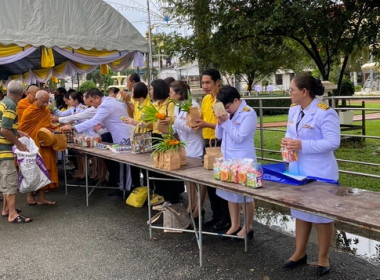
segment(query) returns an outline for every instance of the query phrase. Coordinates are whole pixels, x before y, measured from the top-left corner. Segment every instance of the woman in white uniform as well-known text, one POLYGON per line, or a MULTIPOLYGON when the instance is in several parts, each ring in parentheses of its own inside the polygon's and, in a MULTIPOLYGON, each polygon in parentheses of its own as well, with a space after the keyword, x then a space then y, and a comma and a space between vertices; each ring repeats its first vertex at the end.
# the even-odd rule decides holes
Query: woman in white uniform
MULTIPOLYGON (((315 96, 319 95, 323 95, 324 88, 320 80, 315 79, 311 75, 306 73, 294 77, 290 85, 290 93, 293 104, 289 110, 287 130, 285 137, 280 144, 287 149, 297 151, 298 155, 298 160, 289 164, 289 172, 293 174, 318 177, 337 181, 339 175, 338 166, 333 152, 340 146, 340 127, 339 118, 336 112, 324 103, 319 101, 315 96)), ((317 275, 321 276, 329 272, 329 257, 328 253, 334 230, 333 220, 306 213, 301 211, 291 210, 292 216, 296 218, 296 249, 290 259, 284 263, 283 268, 293 268, 307 263, 306 249, 308 240, 313 223, 316 224, 319 245, 317 275)))
MULTIPOLYGON (((257 123, 257 116, 254 110, 248 106, 245 101, 240 99, 240 94, 234 87, 228 86, 224 86, 216 98, 223 103, 228 114, 223 115, 218 117, 218 123, 215 130, 216 138, 222 139, 221 150, 225 159, 235 159, 250 158, 256 161, 256 157, 254 143, 254 135, 257 123)), ((252 198, 246 198, 246 204, 247 214, 246 225, 241 228, 240 223, 240 204, 244 203, 244 196, 219 189, 215 193, 220 197, 228 201, 229 210, 231 221, 231 226, 225 234, 243 236, 247 233, 248 238, 253 239, 253 233, 252 226, 254 211, 254 203, 252 198)))
MULTIPOLYGON (((185 148, 187 157, 191 157, 202 158, 204 151, 204 141, 202 135, 201 130, 197 130, 193 129, 186 124, 187 112, 176 106, 174 111, 175 119, 174 117, 173 127, 174 131, 178 136, 180 140, 186 142, 186 146, 185 148)), ((182 81, 175 81, 170 84, 170 90, 169 94, 170 98, 176 100, 183 101, 188 99, 189 86, 182 81)), ((199 212, 199 207, 197 203, 196 191, 194 187, 190 182, 186 182, 186 187, 188 192, 189 198, 189 204, 187 210, 188 214, 192 213, 193 217, 197 219, 199 212)), ((206 193, 206 188, 201 185, 201 208, 203 208, 203 204, 205 199, 206 193)), ((199 104, 192 98, 192 107, 196 107, 199 108, 199 104)))

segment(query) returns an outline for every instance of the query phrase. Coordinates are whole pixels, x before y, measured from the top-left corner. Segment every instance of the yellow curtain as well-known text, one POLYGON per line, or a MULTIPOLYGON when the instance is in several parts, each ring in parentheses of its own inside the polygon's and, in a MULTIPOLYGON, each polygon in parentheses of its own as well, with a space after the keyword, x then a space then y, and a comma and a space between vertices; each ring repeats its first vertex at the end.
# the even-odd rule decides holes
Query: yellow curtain
POLYGON ((92 65, 88 65, 73 61, 71 61, 72 63, 73 64, 77 67, 82 70, 86 70, 91 67, 92 67, 92 65))
POLYGON ((98 50, 94 49, 88 50, 82 49, 84 48, 75 49, 68 47, 65 48, 68 50, 73 51, 76 53, 87 56, 100 57, 102 57, 110 55, 118 52, 119 51, 114 51, 98 50))
POLYGON ((52 75, 50 79, 51 79, 51 81, 57 84, 59 83, 58 77, 57 79, 56 77, 52 75))
POLYGON ((68 62, 66 62, 68 61, 64 62, 54 67, 54 71, 59 75, 61 75, 65 69, 68 62))
POLYGON ((109 74, 109 69, 107 64, 101 64, 100 67, 100 74, 106 75, 104 74, 109 74))
POLYGON ((28 45, 24 47, 20 47, 14 44, 8 45, 6 45, 0 44, 0 57, 5 57, 9 56, 14 55, 23 51, 31 47, 32 46, 28 45))
POLYGON ((42 47, 41 54, 41 67, 44 68, 50 68, 55 66, 53 51, 51 48, 42 47))
POLYGON ((39 78, 44 79, 46 78, 49 73, 50 75, 51 68, 46 68, 48 69, 36 69, 31 71, 39 77, 39 78))

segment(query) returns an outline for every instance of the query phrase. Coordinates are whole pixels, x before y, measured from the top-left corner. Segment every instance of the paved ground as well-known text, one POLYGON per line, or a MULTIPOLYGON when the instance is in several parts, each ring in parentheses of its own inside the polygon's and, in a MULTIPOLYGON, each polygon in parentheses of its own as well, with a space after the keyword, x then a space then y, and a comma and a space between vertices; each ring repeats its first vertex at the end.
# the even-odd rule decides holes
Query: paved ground
MULTIPOLYGON (((316 258, 316 245, 309 244, 309 265, 290 271, 281 270, 281 265, 292 252, 294 245, 294 238, 259 224, 255 222, 255 239, 249 243, 249 251, 245 254, 242 243, 234 241, 224 241, 212 236, 204 236, 204 265, 201 269, 198 264, 198 249, 192 234, 170 234, 154 229, 155 241, 148 241, 147 208, 138 209, 127 206, 120 197, 108 195, 109 190, 97 190, 90 199, 90 207, 85 206, 84 189, 71 188, 67 197, 63 188, 48 195, 57 201, 56 206, 28 206, 20 196, 17 205, 26 214, 34 218, 33 223, 20 225, 8 224, 4 218, 0 221, 0 246, 1 250, 0 267, 0 279, 172 279, 292 279, 318 279, 314 274, 316 269, 312 263, 316 258)), ((347 253, 331 251, 331 273, 322 279, 380 279, 380 268, 347 253)))

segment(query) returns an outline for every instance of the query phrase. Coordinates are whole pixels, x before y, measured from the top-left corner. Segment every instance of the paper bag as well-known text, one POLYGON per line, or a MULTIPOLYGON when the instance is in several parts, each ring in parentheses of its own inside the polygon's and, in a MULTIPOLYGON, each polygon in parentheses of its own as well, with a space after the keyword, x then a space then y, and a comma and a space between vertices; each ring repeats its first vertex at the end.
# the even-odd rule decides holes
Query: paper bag
POLYGON ((213 165, 217 157, 218 158, 223 157, 220 147, 207 147, 209 148, 205 148, 206 153, 204 156, 204 168, 207 169, 211 170, 213 169, 213 165))
POLYGON ((191 107, 188 112, 186 118, 186 125, 189 127, 193 127, 197 124, 196 121, 200 119, 201 119, 201 115, 200 108, 198 107, 191 107))
POLYGON ((153 156, 153 163, 154 167, 158 168, 163 169, 163 154, 161 153, 154 153, 153 156))
POLYGON ((181 166, 186 165, 186 151, 184 147, 180 147, 178 151, 180 159, 180 164, 181 166))
POLYGON ((156 129, 159 131, 163 134, 168 134, 169 132, 169 123, 165 124, 163 123, 159 120, 155 123, 156 125, 156 129))
POLYGON ((163 169, 167 170, 171 170, 180 169, 180 159, 179 155, 178 150, 169 150, 162 153, 163 157, 162 156, 163 162, 163 169))

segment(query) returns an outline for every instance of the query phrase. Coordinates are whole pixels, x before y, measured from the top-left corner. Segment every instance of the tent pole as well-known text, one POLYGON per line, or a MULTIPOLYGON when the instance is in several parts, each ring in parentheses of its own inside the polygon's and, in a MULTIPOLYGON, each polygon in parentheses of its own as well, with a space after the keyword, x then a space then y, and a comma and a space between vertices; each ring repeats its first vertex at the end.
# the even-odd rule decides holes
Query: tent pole
POLYGON ((149 54, 148 73, 148 85, 153 79, 153 75, 152 71, 153 63, 152 43, 151 24, 150 11, 149 0, 147 0, 147 6, 148 24, 148 36, 149 54))

